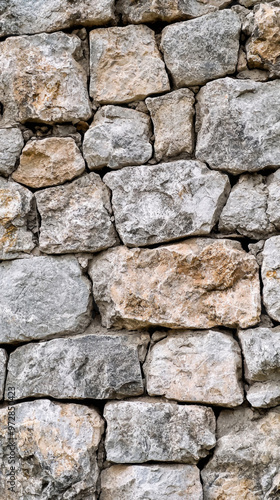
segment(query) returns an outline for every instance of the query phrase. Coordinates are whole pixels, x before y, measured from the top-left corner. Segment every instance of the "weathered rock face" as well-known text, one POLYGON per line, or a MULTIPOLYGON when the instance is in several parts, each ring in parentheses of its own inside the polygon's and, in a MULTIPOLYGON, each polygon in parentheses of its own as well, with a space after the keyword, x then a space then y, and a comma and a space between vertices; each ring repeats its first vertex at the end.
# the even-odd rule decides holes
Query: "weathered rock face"
POLYGON ((205 84, 209 80, 218 78, 235 72, 238 59, 239 42, 239 38, 241 27, 239 17, 232 11, 226 10, 224 11, 212 13, 197 19, 180 23, 174 24, 163 29, 162 35, 161 46, 164 56, 164 60, 177 88, 186 86, 199 85, 205 84))
POLYGON ((162 396, 179 401, 211 404, 225 406, 237 406, 243 403, 243 391, 241 383, 242 365, 240 349, 236 341, 229 335, 216 331, 194 332, 189 331, 181 333, 169 334, 168 337, 158 342, 152 347, 144 366, 144 370, 147 382, 147 391, 150 396, 162 396))
POLYGON ((40 188, 64 183, 83 173, 85 169, 85 163, 81 154, 75 142, 72 138, 65 138, 53 137, 40 140, 34 140, 27 143, 22 152, 18 169, 13 174, 13 179, 23 184, 33 188, 40 188))
MULTIPOLYGON (((14 406, 15 427, 16 493, 17 498, 35 500, 39 498, 44 499, 58 498, 62 499, 79 498, 90 500, 95 498, 96 484, 98 477, 98 471, 96 454, 103 431, 103 421, 97 411, 81 405, 69 404, 59 404, 46 400, 39 400, 19 404, 14 406)), ((1 498, 11 500, 15 499, 15 493, 9 490, 10 485, 8 481, 11 466, 8 465, 9 447, 7 428, 8 408, 0 409, 0 461, 1 473, 0 494, 1 498)))
POLYGON ((180 462, 194 464, 201 458, 207 456, 209 450, 215 446, 215 417, 211 408, 197 406, 181 406, 174 404, 147 399, 142 400, 123 402, 110 402, 105 405, 104 416, 107 422, 107 428, 105 444, 106 453, 108 461, 120 463, 142 463, 148 461, 159 461, 180 462))
POLYGON ((146 104, 150 112, 154 127, 155 141, 154 147, 155 151, 155 158, 159 161, 163 158, 175 156, 184 153, 192 153, 193 147, 193 122, 194 108, 193 106, 195 101, 193 92, 188 89, 181 89, 159 97, 151 98, 146 98, 146 104))
POLYGON ((0 349, 0 399, 2 399, 4 394, 4 388, 6 377, 6 373, 7 361, 8 357, 6 352, 4 349, 0 349))
POLYGON ((58 33, 8 38, 0 44, 0 100, 3 106, 3 113, 0 119, 0 126, 12 125, 17 122, 36 121, 48 123, 86 120, 91 117, 90 103, 87 92, 87 80, 85 71, 80 63, 81 53, 81 40, 76 36, 58 32, 58 33))
POLYGON ((90 94, 94 99, 102 104, 121 103, 142 99, 152 94, 170 90, 169 82, 165 67, 156 44, 154 32, 145 25, 137 26, 117 27, 105 29, 96 29, 90 33, 90 47, 91 51, 90 60, 91 71, 90 94))
POLYGON ((89 322, 90 294, 90 285, 88 279, 82 276, 77 260, 72 257, 33 257, 35 258, 16 260, 0 264, 0 343, 11 343, 19 341, 35 340, 73 333, 80 333, 86 328, 89 322))
POLYGON ((280 449, 279 435, 280 411, 279 407, 262 414, 247 408, 234 411, 222 411, 218 419, 218 427, 217 446, 214 452, 214 456, 202 471, 202 476, 204 488, 204 499, 209 500, 215 500, 219 498, 238 500, 245 498, 259 500, 277 498, 280 485, 279 471, 280 449))
POLYGON ((109 191, 98 175, 93 172, 76 180, 69 184, 52 188, 46 189, 36 193, 36 198, 38 209, 42 219, 39 242, 40 249, 46 253, 50 253, 95 252, 102 250, 115 245, 118 241, 116 233, 110 217, 112 213, 109 191))
POLYGON ((202 489, 199 476, 199 470, 195 466, 187 465, 179 465, 159 465, 125 466, 117 465, 102 471, 101 476, 101 493, 100 500, 138 500, 144 500, 148 498, 152 500, 181 500, 185 497, 189 500, 202 500, 202 489))
POLYGON ((239 243, 229 240, 217 240, 197 238, 177 244, 163 246, 153 249, 128 249, 122 246, 102 253, 91 260, 89 272, 93 283, 93 295, 102 315, 102 323, 108 327, 114 326, 118 328, 124 327, 130 329, 152 325, 158 325, 174 328, 210 328, 216 325, 235 327, 239 325, 243 328, 254 325, 259 322, 260 306, 260 296, 258 274, 258 267, 254 258, 243 251, 239 243))
POLYGON ((264 246, 263 253, 262 275, 263 287, 263 301, 266 308, 267 312, 271 318, 277 321, 280 321, 280 285, 279 281, 280 265, 280 236, 274 236, 266 241, 264 246))
POLYGON ((276 167, 280 165, 280 148, 279 144, 280 133, 278 125, 280 106, 280 82, 276 80, 263 83, 251 81, 243 81, 226 78, 208 84, 198 93, 197 119, 196 126, 198 134, 196 152, 197 158, 208 163, 213 168, 230 172, 236 174, 247 171, 254 172, 269 166, 276 167))
POLYGON ((149 140, 151 134, 150 119, 146 114, 130 109, 110 105, 101 108, 95 115, 93 123, 85 135, 83 146, 84 155, 88 165, 91 170, 100 169, 105 166, 115 169, 130 165, 139 165, 146 162, 151 158, 153 150, 149 140))
POLYGON ((33 241, 32 234, 27 227, 27 220, 32 208, 33 195, 29 190, 18 184, 12 181, 9 181, 0 177, 0 259, 6 260, 19 257, 24 253, 28 253, 34 248, 35 244, 33 241))
POLYGON ((146 166, 126 168, 121 171, 105 174, 104 181, 112 191, 112 203, 117 229, 122 241, 129 246, 141 246, 173 240, 191 235, 208 234, 216 223, 227 198, 230 188, 228 177, 212 171, 200 162, 182 160, 176 162, 162 163, 157 166, 146 166))
POLYGON ((275 328, 269 328, 261 327, 256 329, 242 330, 238 333, 241 344, 244 357, 245 367, 245 375, 246 379, 250 385, 247 395, 247 399, 253 407, 264 407, 275 406, 280 403, 280 331, 279 327, 275 328))
POLYGON ((16 162, 20 155, 22 149, 24 145, 22 134, 20 130, 16 128, 9 128, 7 129, 0 129, 0 175, 7 177, 12 173, 15 168, 16 162))

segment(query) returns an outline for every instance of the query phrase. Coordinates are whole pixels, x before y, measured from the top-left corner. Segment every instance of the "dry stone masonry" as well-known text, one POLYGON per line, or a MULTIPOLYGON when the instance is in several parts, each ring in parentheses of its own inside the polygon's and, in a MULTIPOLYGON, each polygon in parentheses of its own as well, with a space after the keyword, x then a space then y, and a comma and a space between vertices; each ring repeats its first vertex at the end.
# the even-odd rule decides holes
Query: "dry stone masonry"
POLYGON ((280 500, 280 2, 272 0, 0 0, 0 500, 280 500))

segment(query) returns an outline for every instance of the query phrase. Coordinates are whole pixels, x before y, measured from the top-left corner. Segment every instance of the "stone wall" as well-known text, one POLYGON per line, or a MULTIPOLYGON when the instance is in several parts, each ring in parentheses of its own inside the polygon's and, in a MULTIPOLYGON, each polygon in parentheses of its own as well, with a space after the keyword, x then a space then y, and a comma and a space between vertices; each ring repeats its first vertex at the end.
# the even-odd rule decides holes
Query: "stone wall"
POLYGON ((203 0, 0 0, 0 396, 0 500, 280 500, 280 66, 280 3, 260 3, 256 0, 203 0))

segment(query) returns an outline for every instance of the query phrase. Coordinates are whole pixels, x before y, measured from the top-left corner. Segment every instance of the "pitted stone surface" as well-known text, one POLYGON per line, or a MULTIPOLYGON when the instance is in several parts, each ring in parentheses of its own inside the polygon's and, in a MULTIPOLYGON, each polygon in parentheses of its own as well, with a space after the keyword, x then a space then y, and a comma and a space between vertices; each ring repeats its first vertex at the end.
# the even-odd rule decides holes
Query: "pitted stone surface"
POLYGON ((267 312, 270 317, 276 321, 280 321, 280 285, 279 281, 280 273, 280 236, 275 236, 265 241, 263 252, 262 274, 263 288, 263 301, 267 312))
POLYGON ((18 159, 22 150, 24 143, 21 131, 17 128, 9 128, 5 129, 0 129, 0 175, 7 177, 12 173, 15 168, 16 162, 18 159))
POLYGON ((143 400, 124 402, 110 402, 105 405, 104 416, 107 423, 107 429, 105 443, 106 455, 108 461, 120 463, 142 463, 148 461, 164 461, 194 464, 201 458, 207 456, 209 452, 215 445, 215 417, 212 409, 200 406, 180 406, 176 404, 154 401, 147 398, 143 400))
POLYGON ((7 353, 4 349, 0 349, 0 399, 2 399, 4 394, 4 389, 6 378, 6 372, 7 362, 8 358, 7 353))
POLYGON ((106 174, 103 180, 112 191, 112 203, 117 230, 123 242, 129 246, 141 246, 173 240, 191 235, 198 235, 209 234, 216 222, 226 201, 230 188, 228 177, 212 171, 200 162, 195 161, 180 160, 180 161, 137 167, 129 167, 120 171, 106 174))

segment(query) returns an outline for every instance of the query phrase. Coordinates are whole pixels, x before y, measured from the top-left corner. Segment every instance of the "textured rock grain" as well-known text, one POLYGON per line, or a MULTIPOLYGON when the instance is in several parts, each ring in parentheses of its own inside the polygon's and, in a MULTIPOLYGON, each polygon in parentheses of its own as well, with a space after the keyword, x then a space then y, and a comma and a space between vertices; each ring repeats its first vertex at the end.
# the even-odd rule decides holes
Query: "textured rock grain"
POLYGON ((273 319, 279 322, 280 320, 280 284, 279 280, 280 276, 280 236, 275 236, 265 241, 263 252, 262 274, 263 290, 263 301, 269 316, 273 319))
POLYGON ((15 168, 16 162, 18 159, 22 150, 24 143, 21 131, 16 128, 9 128, 5 129, 0 129, 0 175, 7 177, 12 173, 15 168))
POLYGON ((4 390, 6 378, 6 373, 7 363, 8 357, 6 352, 4 349, 0 349, 0 399, 2 399, 4 394, 4 390))

